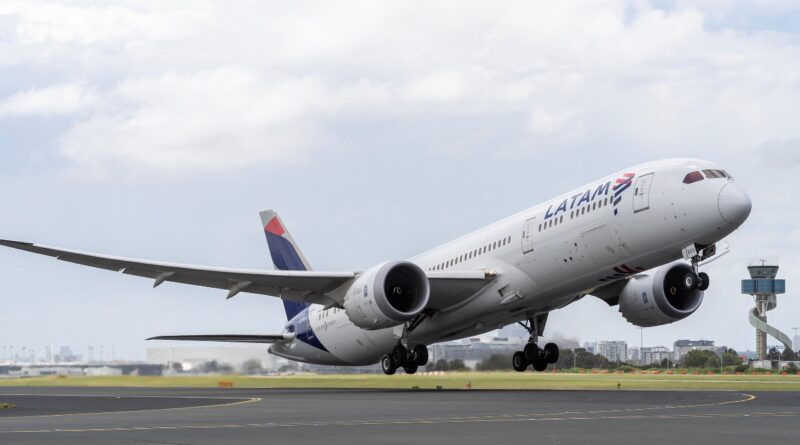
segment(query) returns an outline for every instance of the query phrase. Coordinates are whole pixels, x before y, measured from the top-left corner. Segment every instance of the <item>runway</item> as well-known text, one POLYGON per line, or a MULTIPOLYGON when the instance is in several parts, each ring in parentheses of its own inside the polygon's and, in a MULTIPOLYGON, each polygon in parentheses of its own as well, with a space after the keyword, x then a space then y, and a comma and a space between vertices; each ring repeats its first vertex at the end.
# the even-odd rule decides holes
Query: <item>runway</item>
POLYGON ((479 444, 505 443, 600 444, 683 443, 702 441, 732 444, 786 444, 798 442, 797 424, 800 419, 800 392, 732 392, 642 391, 481 391, 254 389, 69 388, 5 388, 0 388, 0 401, 16 404, 16 409, 0 410, 0 443, 31 444, 135 443, 200 444, 290 443, 295 444, 369 443, 406 443, 479 444))

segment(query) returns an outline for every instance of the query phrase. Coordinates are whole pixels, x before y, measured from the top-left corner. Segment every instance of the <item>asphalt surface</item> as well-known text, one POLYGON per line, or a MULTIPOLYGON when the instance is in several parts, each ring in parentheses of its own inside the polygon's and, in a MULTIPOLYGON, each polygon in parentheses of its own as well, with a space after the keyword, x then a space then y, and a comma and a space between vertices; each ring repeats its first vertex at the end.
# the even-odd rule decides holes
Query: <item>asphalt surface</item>
POLYGON ((30 444, 140 443, 157 444, 236 444, 265 443, 276 444, 403 443, 471 444, 516 443, 574 444, 713 443, 759 445, 800 443, 800 392, 741 393, 737 392, 642 391, 476 391, 292 390, 117 388, 0 388, 0 401, 17 404, 17 409, 0 410, 0 443, 30 444))

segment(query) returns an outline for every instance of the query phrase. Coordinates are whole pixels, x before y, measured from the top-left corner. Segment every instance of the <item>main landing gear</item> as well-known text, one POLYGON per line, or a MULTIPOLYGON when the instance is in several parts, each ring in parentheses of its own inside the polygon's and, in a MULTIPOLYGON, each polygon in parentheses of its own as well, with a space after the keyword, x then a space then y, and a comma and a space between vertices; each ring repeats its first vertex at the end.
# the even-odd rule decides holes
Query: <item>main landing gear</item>
POLYGON ((519 323, 527 329, 530 335, 529 341, 522 351, 515 352, 512 358, 512 365, 514 369, 519 372, 524 372, 530 364, 537 371, 543 371, 547 369, 548 364, 556 363, 559 357, 559 347, 554 343, 547 343, 543 348, 539 348, 536 342, 538 338, 538 330, 536 327, 536 319, 531 319, 528 325, 519 323))
POLYGON ((406 374, 414 374, 420 366, 424 366, 428 361, 428 351, 426 346, 420 344, 416 345, 410 350, 399 342, 390 353, 384 354, 381 358, 381 365, 383 372, 387 375, 391 375, 395 373, 398 368, 403 368, 406 374))

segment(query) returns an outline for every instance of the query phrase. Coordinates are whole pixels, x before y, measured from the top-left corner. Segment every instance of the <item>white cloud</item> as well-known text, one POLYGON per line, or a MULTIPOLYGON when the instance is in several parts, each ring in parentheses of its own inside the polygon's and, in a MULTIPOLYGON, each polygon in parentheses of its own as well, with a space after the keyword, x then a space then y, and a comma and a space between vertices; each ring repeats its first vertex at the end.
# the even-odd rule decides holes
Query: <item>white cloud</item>
POLYGON ((349 9, 326 3, 257 3, 238 7, 213 2, 196 4, 189 12, 154 3, 109 7, 26 4, 6 13, 15 17, 18 42, 14 53, 26 63, 59 71, 69 63, 101 97, 90 114, 80 116, 61 137, 60 151, 79 166, 168 172, 234 168, 260 162, 295 159, 327 140, 325 125, 343 119, 395 119, 449 115, 521 115, 531 138, 547 138, 538 146, 581 143, 599 134, 666 151, 681 147, 688 152, 701 146, 740 151, 769 140, 797 137, 800 45, 773 32, 761 34, 708 30, 705 25, 708 12, 687 6, 664 12, 643 2, 609 1, 595 3, 565 2, 537 4, 521 1, 490 8, 484 3, 373 2, 349 9), (31 50, 20 56, 20 47, 31 50))
POLYGON ((249 165, 255 162, 295 158, 306 145, 309 128, 303 124, 303 115, 314 109, 314 98, 320 87, 313 79, 293 79, 267 84, 246 69, 223 68, 191 74, 168 73, 162 76, 129 80, 118 85, 108 96, 120 106, 95 114, 89 119, 77 123, 62 137, 62 153, 80 165, 101 167, 105 166, 148 169, 172 172, 183 170, 209 169, 213 170, 249 165))
POLYGON ((109 45, 121 42, 127 44, 143 41, 162 41, 185 37, 206 22, 206 17, 201 12, 185 10, 159 10, 142 12, 134 9, 117 6, 69 6, 56 3, 17 3, 6 8, 6 13, 12 12, 18 17, 17 36, 20 42, 25 44, 38 43, 68 43, 109 45))
POLYGON ((537 107, 531 111, 529 123, 532 131, 543 134, 550 134, 561 131, 573 131, 566 128, 577 119, 580 113, 578 110, 564 110, 552 111, 537 107))
POLYGON ((87 111, 99 104, 99 99, 96 93, 80 85, 73 84, 56 85, 38 89, 29 90, 17 93, 0 101, 0 117, 7 116, 26 116, 33 115, 48 116, 72 114, 87 111))

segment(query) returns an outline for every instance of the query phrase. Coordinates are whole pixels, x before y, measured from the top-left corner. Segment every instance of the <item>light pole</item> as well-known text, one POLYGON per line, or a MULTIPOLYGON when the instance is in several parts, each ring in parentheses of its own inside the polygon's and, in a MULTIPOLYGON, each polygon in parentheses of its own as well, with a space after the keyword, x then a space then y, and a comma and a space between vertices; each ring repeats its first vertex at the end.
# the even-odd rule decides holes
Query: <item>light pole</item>
POLYGON ((640 327, 640 343, 639 358, 640 366, 644 365, 643 348, 643 327, 640 327))

